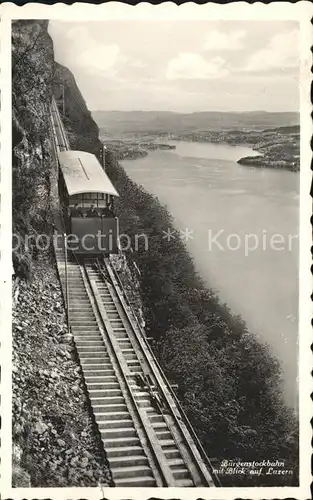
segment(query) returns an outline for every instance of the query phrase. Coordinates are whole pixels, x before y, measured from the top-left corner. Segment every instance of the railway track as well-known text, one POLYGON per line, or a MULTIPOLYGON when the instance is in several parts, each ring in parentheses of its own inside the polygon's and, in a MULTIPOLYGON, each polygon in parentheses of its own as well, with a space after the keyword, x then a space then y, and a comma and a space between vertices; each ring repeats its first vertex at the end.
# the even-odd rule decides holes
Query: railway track
MULTIPOLYGON (((125 297, 117 277, 107 258, 85 258, 78 261, 74 255, 65 256, 65 249, 58 244, 55 248, 57 267, 67 307, 69 324, 76 348, 94 419, 108 460, 115 487, 213 487, 219 485, 210 463, 183 414, 171 390, 125 297)), ((65 133, 55 102, 51 116, 56 150, 67 149, 69 144, 63 141, 65 133)))
POLYGON ((70 149, 70 147, 64 128, 59 112, 56 102, 54 98, 52 98, 51 106, 50 111, 50 117, 52 133, 52 137, 55 148, 57 152, 61 151, 65 151, 70 149))

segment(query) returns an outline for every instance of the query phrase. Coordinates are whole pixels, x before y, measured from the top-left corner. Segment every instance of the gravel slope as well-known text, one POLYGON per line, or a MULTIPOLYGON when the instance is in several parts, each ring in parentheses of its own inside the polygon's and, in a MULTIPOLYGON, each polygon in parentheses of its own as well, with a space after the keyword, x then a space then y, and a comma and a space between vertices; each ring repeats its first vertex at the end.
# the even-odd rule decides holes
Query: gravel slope
POLYGON ((18 487, 27 486, 53 487, 72 486, 109 486, 110 474, 100 444, 100 438, 95 437, 95 431, 88 407, 87 399, 72 339, 67 330, 66 319, 60 287, 52 260, 47 254, 40 254, 37 262, 33 262, 33 276, 31 282, 20 281, 20 291, 13 315, 13 440, 14 446, 13 469, 13 485, 18 487))

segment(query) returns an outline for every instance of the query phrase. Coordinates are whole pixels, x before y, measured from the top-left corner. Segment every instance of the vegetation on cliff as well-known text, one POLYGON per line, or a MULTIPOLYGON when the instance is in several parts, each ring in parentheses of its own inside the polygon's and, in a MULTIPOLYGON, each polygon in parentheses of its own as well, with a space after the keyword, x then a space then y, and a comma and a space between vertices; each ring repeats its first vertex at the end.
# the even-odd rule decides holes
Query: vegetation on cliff
POLYGON ((64 113, 62 113, 62 118, 70 144, 71 149, 81 150, 96 154, 98 153, 101 147, 101 143, 99 139, 99 130, 90 113, 79 89, 72 74, 69 69, 55 62, 55 69, 53 82, 53 91, 56 98, 61 98, 64 91, 64 113))
POLYGON ((120 219, 120 231, 129 235, 146 234, 150 243, 145 251, 143 239, 138 238, 138 250, 133 239, 133 252, 128 253, 127 258, 138 266, 141 298, 144 308, 147 334, 155 339, 156 352, 170 379, 178 385, 178 395, 209 456, 216 467, 225 459, 262 460, 283 460, 286 468, 293 470, 292 476, 224 476, 220 478, 224 485, 297 485, 298 457, 297 424, 292 412, 284 404, 281 391, 280 367, 278 361, 271 356, 268 346, 262 344, 254 334, 248 331, 244 321, 229 310, 210 289, 206 288, 194 269, 193 262, 180 239, 168 241, 162 235, 168 228, 175 231, 171 217, 165 207, 161 206, 157 199, 132 181, 111 154, 107 154, 106 169, 120 194, 116 207, 120 219))

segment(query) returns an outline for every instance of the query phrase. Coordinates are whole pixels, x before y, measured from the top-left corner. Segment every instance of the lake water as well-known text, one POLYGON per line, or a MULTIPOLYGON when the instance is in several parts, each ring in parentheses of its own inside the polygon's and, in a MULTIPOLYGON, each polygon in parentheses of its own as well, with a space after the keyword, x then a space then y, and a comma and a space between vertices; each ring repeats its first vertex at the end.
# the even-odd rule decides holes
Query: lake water
POLYGON ((250 148, 192 142, 170 142, 176 145, 176 150, 150 152, 148 156, 134 160, 125 160, 121 162, 132 179, 141 184, 150 192, 157 195, 162 204, 166 205, 174 218, 176 227, 182 230, 189 229, 193 238, 188 240, 187 246, 194 259, 197 270, 209 285, 219 292, 221 300, 229 305, 233 312, 241 314, 250 329, 271 346, 273 354, 280 360, 284 375, 284 390, 286 401, 290 406, 297 407, 297 357, 298 303, 298 240, 299 174, 282 170, 253 168, 239 165, 236 160, 244 156, 255 154, 250 148))

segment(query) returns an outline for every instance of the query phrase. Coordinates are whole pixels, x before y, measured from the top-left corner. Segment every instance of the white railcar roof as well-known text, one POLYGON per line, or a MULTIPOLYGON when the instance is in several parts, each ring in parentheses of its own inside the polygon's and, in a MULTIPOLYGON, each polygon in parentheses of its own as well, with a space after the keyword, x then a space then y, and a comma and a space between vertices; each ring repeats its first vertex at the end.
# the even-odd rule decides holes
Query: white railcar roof
POLYGON ((115 196, 119 196, 117 192, 106 173, 104 171, 95 155, 82 151, 69 150, 58 153, 60 165, 69 196, 85 193, 105 193, 115 196))

